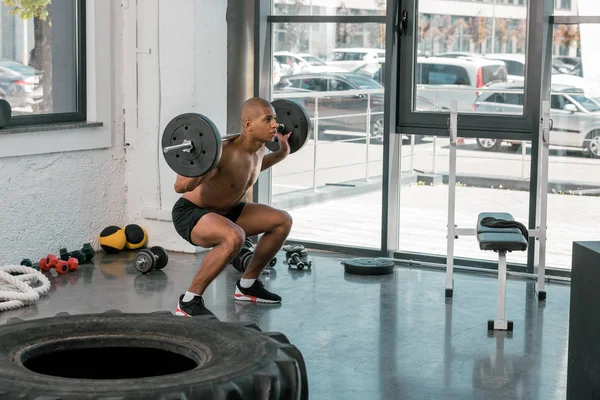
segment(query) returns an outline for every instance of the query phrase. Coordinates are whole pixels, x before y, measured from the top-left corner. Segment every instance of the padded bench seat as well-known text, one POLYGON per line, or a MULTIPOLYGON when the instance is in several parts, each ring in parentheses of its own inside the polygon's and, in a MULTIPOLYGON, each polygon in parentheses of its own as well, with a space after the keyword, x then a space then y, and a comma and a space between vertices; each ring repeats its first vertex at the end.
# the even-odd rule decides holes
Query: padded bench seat
POLYGON ((525 251, 528 246, 528 242, 522 231, 517 227, 488 227, 482 225, 482 220, 487 217, 511 221, 515 221, 511 214, 503 212, 484 212, 479 214, 477 224, 477 239, 481 250, 496 251, 525 251))

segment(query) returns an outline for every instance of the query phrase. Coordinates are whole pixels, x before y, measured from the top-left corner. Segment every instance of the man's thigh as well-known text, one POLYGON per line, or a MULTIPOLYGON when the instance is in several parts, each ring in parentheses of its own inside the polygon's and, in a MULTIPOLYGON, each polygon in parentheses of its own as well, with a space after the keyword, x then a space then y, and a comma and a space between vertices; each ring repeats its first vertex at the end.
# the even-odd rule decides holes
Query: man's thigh
POLYGON ((191 233, 191 240, 194 245, 207 248, 216 246, 227 239, 234 239, 240 235, 243 241, 243 234, 239 226, 223 216, 211 212, 202 216, 195 225, 191 233))
POLYGON ((291 218, 288 213, 263 204, 251 203, 247 203, 235 223, 244 230, 247 236, 252 236, 268 232, 278 226, 291 222, 291 218))

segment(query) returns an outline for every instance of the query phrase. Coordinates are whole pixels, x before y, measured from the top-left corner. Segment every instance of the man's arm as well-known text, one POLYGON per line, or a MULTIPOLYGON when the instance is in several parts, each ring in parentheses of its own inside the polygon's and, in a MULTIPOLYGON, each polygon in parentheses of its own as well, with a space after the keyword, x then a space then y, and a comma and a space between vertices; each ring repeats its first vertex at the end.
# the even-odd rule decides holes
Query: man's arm
POLYGON ((184 193, 192 191, 200 185, 205 182, 212 178, 216 173, 218 171, 218 167, 215 167, 207 173, 199 177, 194 178, 190 178, 182 176, 178 174, 174 186, 175 191, 178 193, 184 193))
POLYGON ((289 152, 286 152, 281 150, 268 154, 264 156, 262 162, 261 171, 263 171, 269 168, 286 158, 289 154, 289 152))
POLYGON ((291 132, 283 136, 281 133, 277 133, 278 140, 280 149, 278 151, 265 155, 262 160, 261 171, 267 169, 286 158, 290 153, 291 149, 289 143, 291 132))

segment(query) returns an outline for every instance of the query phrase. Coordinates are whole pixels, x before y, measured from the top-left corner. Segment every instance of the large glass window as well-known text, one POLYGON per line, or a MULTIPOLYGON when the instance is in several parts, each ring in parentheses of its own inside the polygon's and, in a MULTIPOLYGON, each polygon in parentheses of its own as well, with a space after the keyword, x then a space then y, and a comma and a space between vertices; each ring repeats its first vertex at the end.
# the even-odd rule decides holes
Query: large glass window
POLYGON ((597 240, 600 230, 594 222, 596 214, 594 210, 600 193, 600 59, 597 54, 597 39, 600 34, 600 23, 598 24, 585 24, 559 25, 555 27, 553 41, 553 63, 562 62, 562 67, 551 76, 551 117, 553 124, 549 140, 550 146, 548 192, 548 265, 562 269, 570 269, 572 246, 572 241, 597 240))
MULTIPOLYGON (((455 221, 458 228, 475 228, 477 214, 488 211, 506 211, 533 230, 540 213, 547 215, 546 267, 550 270, 570 268, 572 243, 576 240, 595 240, 593 204, 600 191, 600 121, 596 130, 596 116, 600 114, 600 57, 595 56, 594 39, 600 36, 600 24, 590 24, 590 16, 600 16, 599 2, 582 0, 556 3, 550 48, 551 55, 551 120, 547 211, 536 208, 535 182, 540 185, 537 129, 540 89, 543 54, 535 54, 527 40, 543 41, 542 27, 527 29, 529 13, 541 14, 543 6, 522 1, 463 1, 458 12, 444 0, 422 0, 398 4, 398 72, 391 77, 397 80, 397 115, 390 133, 401 140, 401 152, 390 158, 400 157, 400 174, 390 173, 393 180, 399 179, 399 214, 389 211, 397 206, 389 204, 388 214, 399 219, 397 248, 404 259, 407 252, 445 257, 447 248, 449 154, 448 117, 451 100, 459 100, 455 221), (584 15, 585 25, 573 22, 584 15)), ((272 177, 273 203, 289 210, 296 220, 291 237, 311 242, 332 243, 362 248, 379 248, 381 244, 382 184, 382 172, 390 165, 383 165, 382 130, 385 78, 385 26, 370 20, 360 22, 335 20, 341 15, 370 15, 356 3, 342 2, 355 11, 340 15, 337 2, 276 0, 272 25, 274 61, 273 98, 286 98, 302 104, 310 114, 313 130, 310 143, 298 154, 275 167, 272 177), (316 24, 305 16, 316 15, 330 19, 316 24), (304 16, 300 21, 292 22, 292 15, 304 16)), ((460 236, 455 243, 455 258, 497 261, 497 253, 481 251, 474 236, 460 236)), ((507 261, 533 267, 532 252, 512 252, 507 261)), ((538 249, 539 243, 534 240, 529 242, 538 249)), ((378 8, 364 2, 369 10, 378 8)))
POLYGON ((303 106, 311 119, 312 133, 309 143, 292 156, 272 168, 272 203, 276 206, 288 210, 295 220, 290 239, 362 247, 381 248, 381 186, 383 150, 383 120, 384 92, 383 79, 385 32, 383 24, 366 23, 273 23, 273 58, 274 69, 272 95, 273 99, 288 99, 303 106))
POLYGON ((2 40, 0 51, 0 97, 8 102, 11 106, 13 118, 10 125, 85 120, 85 93, 83 28, 84 30, 83 11, 84 0, 55 0, 51 2, 29 2, 5 1, 0 3, 0 33, 2 40))
MULTIPOLYGON (((531 164, 530 143, 512 142, 503 142, 496 146, 496 139, 479 139, 465 138, 457 147, 456 171, 455 222, 458 228, 475 228, 478 214, 482 212, 499 211, 511 213, 515 219, 527 225, 529 217, 529 181, 531 164)), ((449 139, 437 137, 420 139, 414 135, 404 141, 401 160, 400 231, 398 249, 404 253, 422 253, 442 256, 446 255, 449 194, 448 186, 449 162, 449 139)), ((455 256, 472 259, 497 260, 497 253, 481 251, 475 236, 460 236, 455 242, 455 256)), ((526 264, 527 252, 514 252, 509 255, 509 261, 526 264)))

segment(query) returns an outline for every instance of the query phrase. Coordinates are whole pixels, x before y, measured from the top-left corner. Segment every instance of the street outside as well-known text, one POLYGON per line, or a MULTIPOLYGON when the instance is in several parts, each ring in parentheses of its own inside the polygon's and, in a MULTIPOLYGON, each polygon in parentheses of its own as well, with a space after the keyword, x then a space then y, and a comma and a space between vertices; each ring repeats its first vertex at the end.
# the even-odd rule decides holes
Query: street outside
MULTIPOLYGON (((456 222, 459 228, 474 228, 478 213, 486 211, 511 212, 515 219, 528 225, 529 195, 527 191, 506 189, 502 182, 528 180, 530 168, 530 148, 526 147, 526 157, 507 146, 498 152, 479 151, 473 139, 465 139, 465 143, 457 149, 457 174, 464 177, 473 176, 497 177, 497 184, 489 187, 473 187, 466 178, 457 183, 456 200, 456 222)), ((381 242, 381 188, 374 184, 372 191, 354 196, 334 197, 325 201, 287 209, 294 219, 294 226, 290 237, 294 239, 379 249, 381 242)), ((446 254, 446 232, 448 204, 448 187, 438 181, 431 185, 415 182, 402 186, 400 197, 400 237, 399 250, 440 255, 446 254)), ((590 222, 598 205, 598 197, 585 195, 577 190, 572 191, 559 189, 548 196, 548 237, 547 265, 553 268, 570 269, 572 241, 600 240, 600 228, 590 222)), ((366 178, 366 144, 362 143, 321 142, 317 147, 317 168, 327 168, 317 172, 317 192, 324 190, 326 184, 346 184, 366 178)), ((294 192, 300 197, 313 192, 314 145, 310 144, 274 168, 273 177, 274 200, 280 194, 294 192)), ((578 182, 589 187, 600 187, 600 160, 589 158, 575 150, 551 148, 549 182, 578 182)), ((402 170, 404 174, 418 172, 443 174, 448 172, 448 139, 436 138, 413 146, 406 140, 402 150, 402 170)), ((455 256, 492 260, 498 259, 496 253, 480 251, 475 237, 462 237, 455 241, 455 256)), ((371 144, 369 148, 369 175, 371 179, 381 175, 382 146, 371 144)), ((526 263, 526 252, 508 254, 508 262, 526 263)))

